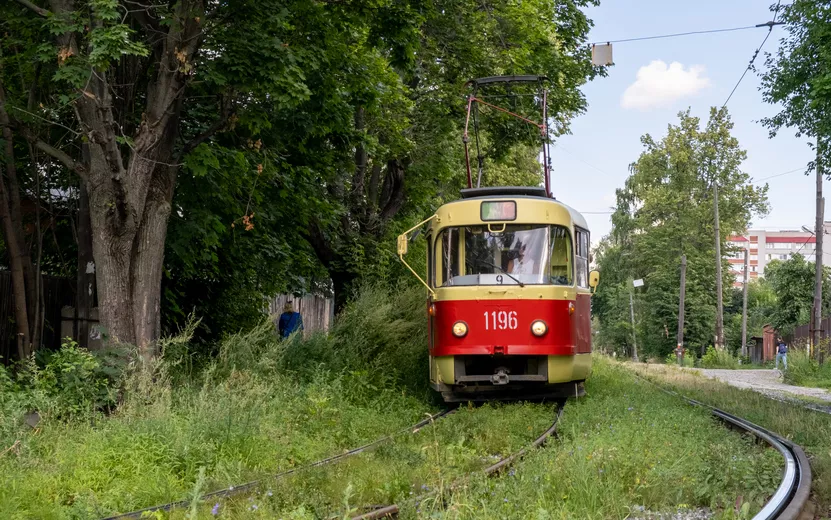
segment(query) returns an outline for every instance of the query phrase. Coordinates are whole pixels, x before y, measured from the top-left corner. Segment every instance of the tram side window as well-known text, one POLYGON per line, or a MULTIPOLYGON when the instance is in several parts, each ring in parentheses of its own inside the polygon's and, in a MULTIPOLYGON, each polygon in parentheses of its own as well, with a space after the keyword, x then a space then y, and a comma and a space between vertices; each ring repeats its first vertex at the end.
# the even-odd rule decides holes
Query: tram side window
POLYGON ((576 251, 577 286, 584 288, 589 288, 588 279, 589 263, 588 259, 589 255, 589 235, 588 231, 576 228, 576 240, 577 244, 576 251))
POLYGON ((569 286, 573 284, 572 250, 570 234, 568 229, 560 226, 551 226, 550 239, 550 245, 551 249, 550 258, 550 280, 552 284, 569 286))
POLYGON ((440 233, 439 238, 440 246, 437 245, 439 255, 438 268, 434 281, 434 286, 439 286, 446 285, 448 281, 459 275, 459 249, 458 245, 459 237, 459 228, 454 227, 445 229, 440 233))

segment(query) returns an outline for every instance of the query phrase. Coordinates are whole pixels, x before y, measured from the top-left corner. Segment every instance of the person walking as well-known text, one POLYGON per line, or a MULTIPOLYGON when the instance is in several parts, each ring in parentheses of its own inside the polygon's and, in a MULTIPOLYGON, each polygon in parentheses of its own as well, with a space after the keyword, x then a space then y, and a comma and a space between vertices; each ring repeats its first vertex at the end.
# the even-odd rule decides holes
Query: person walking
POLYGON ((297 312, 294 312, 292 302, 288 300, 284 307, 284 312, 279 316, 278 327, 279 333, 281 338, 288 338, 295 330, 304 330, 301 313, 297 312))
POLYGON ((781 338, 778 338, 777 352, 775 362, 775 370, 778 369, 780 359, 782 360, 783 364, 785 370, 787 370, 787 357, 788 347, 786 343, 781 338))

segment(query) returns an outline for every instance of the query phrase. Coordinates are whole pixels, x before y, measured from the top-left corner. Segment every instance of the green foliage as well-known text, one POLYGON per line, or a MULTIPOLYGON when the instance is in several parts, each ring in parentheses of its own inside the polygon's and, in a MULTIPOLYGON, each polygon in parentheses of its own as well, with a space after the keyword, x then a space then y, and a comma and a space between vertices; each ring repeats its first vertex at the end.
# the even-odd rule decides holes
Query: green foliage
POLYGON ((26 364, 21 376, 21 382, 25 390, 31 397, 31 406, 43 416, 63 418, 75 416, 86 416, 100 410, 110 409, 116 405, 125 369, 123 352, 108 350, 97 353, 78 347, 77 343, 67 338, 59 351, 46 355, 45 365, 41 368, 32 361, 26 364))
MULTIPOLYGON (((790 334, 795 327, 809 322, 814 296, 815 266, 813 262, 807 262, 800 254, 796 254, 791 258, 785 261, 776 260, 769 263, 765 270, 765 277, 776 296, 777 302, 769 319, 771 324, 782 334, 790 334)), ((831 311, 831 291, 828 287, 831 282, 831 270, 827 266, 824 268, 822 301, 823 315, 831 311)))
POLYGON ((345 308, 338 318, 329 336, 314 335, 308 339, 293 337, 286 342, 285 353, 281 361, 285 369, 306 373, 318 366, 326 366, 333 370, 347 374, 347 378, 361 381, 362 391, 401 385, 417 395, 425 395, 428 391, 427 385, 428 375, 426 320, 426 297, 423 287, 405 287, 391 291, 375 286, 368 286, 361 291, 356 299, 345 308))
MULTIPOLYGON (((791 347, 787 355, 787 370, 782 370, 780 360, 780 369, 783 373, 785 383, 801 386, 825 388, 831 388, 831 363, 827 362, 821 363, 810 357, 806 350, 791 347)), ((827 348, 827 344, 822 346, 827 348)))
MULTIPOLYGON (((684 354, 683 362, 683 366, 691 368, 695 367, 696 361, 696 357, 694 352, 688 351, 684 354)), ((664 363, 668 365, 676 365, 678 364, 676 355, 673 351, 664 358, 664 363)))
POLYGON ((705 354, 701 358, 701 367, 706 368, 735 369, 739 367, 738 359, 729 353, 726 349, 720 350, 715 349, 713 346, 708 346, 705 354))
MULTIPOLYGON (((817 139, 827 137, 831 130, 827 116, 831 109, 829 93, 831 89, 831 58, 825 50, 831 33, 831 26, 828 22, 831 7, 824 3, 807 0, 798 0, 780 7, 780 20, 784 22, 787 34, 776 52, 768 56, 766 63, 767 70, 762 74, 762 90, 765 101, 783 107, 776 115, 762 120, 774 136, 782 127, 794 127, 798 136, 804 135, 817 139)), ((826 156, 828 152, 827 145, 821 152, 826 156)))
MULTIPOLYGON (((741 171, 740 166, 746 155, 731 132, 733 125, 725 109, 712 108, 706 126, 687 112, 679 113, 679 124, 669 126, 667 135, 658 142, 647 134, 641 139, 645 149, 636 162, 631 165, 631 173, 624 187, 617 191, 617 207, 612 217, 613 229, 596 250, 597 264, 604 279, 593 300, 593 313, 600 318, 600 337, 604 344, 629 346, 631 342, 628 301, 632 278, 644 278, 645 286, 634 290, 636 323, 640 355, 645 358, 653 356, 662 358, 676 347, 681 254, 687 256, 684 346, 695 351, 712 342, 715 326, 715 253, 713 215, 713 181, 719 184, 720 239, 723 253, 729 253, 726 236, 744 231, 753 215, 764 215, 767 210, 767 188, 751 186, 749 176, 741 171)), ((725 260, 722 271, 726 302, 733 279, 725 260)))
MULTIPOLYGON (((191 61, 178 53, 162 64, 158 45, 166 31, 182 29, 174 10, 181 2, 152 4, 145 9, 126 9, 116 0, 77 0, 69 10, 41 18, 16 1, 0 4, 5 36, 0 43, 0 80, 6 91, 8 111, 36 136, 79 161, 88 133, 78 121, 78 103, 96 96, 89 79, 107 78, 103 91, 111 92, 118 155, 128 165, 141 127, 147 118, 158 71, 175 69, 187 78, 187 87, 169 96, 178 120, 172 137, 175 186, 165 244, 162 319, 167 333, 180 329, 194 310, 202 319, 196 338, 202 344, 253 327, 265 317, 265 302, 277 293, 336 291, 340 308, 368 280, 396 287, 405 275, 393 252, 395 234, 425 218, 443 201, 456 199, 464 178, 461 139, 465 102, 460 93, 470 78, 503 74, 541 74, 551 78, 549 98, 555 137, 568 131, 570 120, 587 108, 580 86, 605 71, 591 65, 587 38, 591 23, 584 12, 596 0, 499 1, 480 6, 443 0, 430 3, 407 1, 308 2, 295 0, 240 1, 211 4, 193 2, 193 17, 199 24, 199 48, 191 61)), ((59 244, 45 242, 44 265, 64 274, 75 274, 75 245, 70 230, 77 218, 79 182, 75 172, 38 151, 32 159, 22 133, 14 133, 22 192, 50 194, 61 193, 61 200, 48 200, 59 244)), ((488 161, 494 165, 487 182, 538 183, 540 170, 528 142, 540 140, 531 126, 500 121, 489 128, 488 161)), ((60 4, 36 3, 53 10, 60 4)))

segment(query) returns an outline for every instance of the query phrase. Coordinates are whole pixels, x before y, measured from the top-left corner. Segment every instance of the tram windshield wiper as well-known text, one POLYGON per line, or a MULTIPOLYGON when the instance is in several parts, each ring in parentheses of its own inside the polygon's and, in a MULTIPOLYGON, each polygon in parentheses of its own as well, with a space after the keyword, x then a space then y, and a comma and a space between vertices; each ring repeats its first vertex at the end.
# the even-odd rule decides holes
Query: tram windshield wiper
POLYGON ((517 282, 517 283, 520 287, 524 287, 526 285, 504 269, 502 267, 487 261, 481 261, 484 263, 496 269, 497 269, 509 277, 513 280, 517 282))

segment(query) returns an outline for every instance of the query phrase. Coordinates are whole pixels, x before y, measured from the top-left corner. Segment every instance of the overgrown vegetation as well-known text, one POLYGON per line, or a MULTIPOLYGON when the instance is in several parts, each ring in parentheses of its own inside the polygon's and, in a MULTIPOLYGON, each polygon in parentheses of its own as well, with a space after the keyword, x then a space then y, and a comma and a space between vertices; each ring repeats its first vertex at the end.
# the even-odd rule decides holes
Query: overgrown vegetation
MULTIPOLYGON (((425 388, 427 367, 424 356, 424 294, 419 290, 386 291, 369 287, 344 312, 330 334, 278 341, 270 324, 224 339, 215 358, 194 356, 186 333, 164 343, 165 356, 149 366, 130 366, 110 381, 102 361, 71 344, 23 378, 0 371, 0 517, 87 518, 188 498, 300 466, 395 431, 437 410, 425 388), (21 420, 34 406, 42 415, 36 431, 21 420)), ((318 518, 347 512, 371 503, 400 502, 408 516, 481 517, 483 510, 522 519, 542 508, 557 517, 618 516, 639 506, 654 510, 707 506, 727 512, 739 494, 755 509, 778 471, 776 461, 697 411, 646 393, 623 371, 600 362, 588 386, 590 396, 567 407, 560 438, 497 480, 466 479, 466 475, 527 444, 553 421, 552 404, 468 407, 430 427, 331 467, 300 471, 288 479, 268 482, 251 494, 193 506, 206 517, 216 508, 219 518, 273 517, 318 518), (468 483, 450 497, 449 509, 441 509, 433 500, 415 498, 438 489, 444 494, 459 478, 468 483), (673 438, 679 424, 690 425, 692 433, 680 447, 671 441, 659 446, 653 441, 673 438), (682 483, 671 490, 659 484, 669 477, 682 483)), ((190 510, 177 510, 172 518, 189 516, 190 510)))
POLYGON ((806 409, 792 403, 786 403, 772 400, 755 391, 735 388, 723 383, 709 379, 688 371, 682 371, 671 367, 630 364, 626 366, 665 384, 669 384, 683 394, 742 417, 789 439, 803 447, 809 455, 812 471, 812 496, 820 508, 817 512, 820 517, 827 517, 831 512, 831 416, 806 409))
POLYGON ((703 368, 735 369, 739 367, 738 359, 732 355, 726 350, 717 350, 712 346, 708 346, 707 350, 700 363, 703 368))
MULTIPOLYGON (((800 386, 826 388, 831 388, 831 363, 827 362, 823 363, 819 363, 816 359, 812 359, 804 350, 791 349, 787 355, 787 369, 783 370, 784 382, 791 384, 800 386)), ((782 365, 780 360, 780 370, 782 365)))

